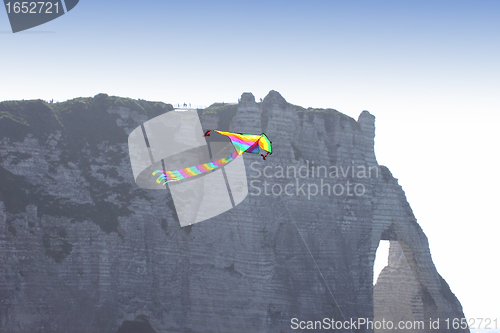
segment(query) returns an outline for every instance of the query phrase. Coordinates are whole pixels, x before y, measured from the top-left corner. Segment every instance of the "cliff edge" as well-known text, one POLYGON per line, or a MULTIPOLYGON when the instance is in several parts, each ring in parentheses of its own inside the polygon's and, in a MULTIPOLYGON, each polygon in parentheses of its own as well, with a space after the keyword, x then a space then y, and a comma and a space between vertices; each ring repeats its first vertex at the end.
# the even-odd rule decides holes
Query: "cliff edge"
MULTIPOLYGON (((401 187, 388 168, 378 165, 374 152, 375 117, 364 110, 356 120, 333 109, 308 109, 290 104, 276 91, 272 91, 258 104, 251 93, 244 93, 238 104, 215 104, 199 112, 203 128, 258 134, 265 132, 273 143, 273 154, 264 161, 258 156, 243 156, 248 175, 249 195, 243 202, 228 212, 193 226, 180 228, 169 191, 140 190, 134 183, 128 155, 127 138, 129 133, 144 122, 173 108, 168 104, 120 98, 104 94, 53 104, 41 100, 0 102, 0 249, 3 271, 0 277, 0 332, 124 332, 131 329, 139 332, 290 332, 293 317, 303 321, 342 320, 423 320, 426 324, 420 332, 452 332, 443 324, 437 329, 429 327, 429 319, 464 318, 461 305, 433 264, 426 236, 418 224, 401 187), (391 240, 390 262, 373 288, 373 261, 380 240, 391 240)), ((373 333, 374 327, 362 326, 351 331, 373 333)))

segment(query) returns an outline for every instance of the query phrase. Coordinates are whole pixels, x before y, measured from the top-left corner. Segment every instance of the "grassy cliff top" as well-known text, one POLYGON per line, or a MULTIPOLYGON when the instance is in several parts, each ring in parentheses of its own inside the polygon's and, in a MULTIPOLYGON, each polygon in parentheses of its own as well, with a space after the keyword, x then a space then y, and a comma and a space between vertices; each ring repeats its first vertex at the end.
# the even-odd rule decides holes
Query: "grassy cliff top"
POLYGON ((39 99, 35 100, 9 101, 0 102, 0 136, 22 140, 26 135, 31 134, 38 138, 42 138, 55 130, 60 130, 70 137, 77 135, 81 138, 98 135, 103 135, 107 140, 116 141, 108 134, 117 128, 116 123, 116 115, 112 115, 106 112, 109 108, 117 108, 122 107, 145 114, 149 119, 173 109, 172 105, 159 102, 151 102, 143 100, 137 100, 103 94, 99 94, 93 97, 82 97, 56 103, 50 103, 39 99))

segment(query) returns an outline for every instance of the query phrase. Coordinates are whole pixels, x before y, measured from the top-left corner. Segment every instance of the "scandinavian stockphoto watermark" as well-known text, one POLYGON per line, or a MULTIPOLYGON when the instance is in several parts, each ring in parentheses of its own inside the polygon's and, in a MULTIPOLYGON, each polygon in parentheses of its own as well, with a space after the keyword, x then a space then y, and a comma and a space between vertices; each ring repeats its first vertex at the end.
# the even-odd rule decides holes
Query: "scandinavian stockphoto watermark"
POLYGON ((321 320, 300 320, 297 318, 292 318, 290 322, 292 330, 352 330, 410 330, 440 330, 444 329, 448 330, 452 329, 457 330, 474 329, 497 330, 499 321, 498 318, 429 318, 428 320, 400 321, 395 321, 383 319, 381 320, 373 320, 369 318, 355 318, 340 320, 336 320, 332 318, 324 318, 321 320))
POLYGON ((304 165, 299 166, 291 165, 284 166, 280 165, 266 165, 260 162, 253 162, 250 166, 251 172, 250 177, 250 195, 255 196, 265 195, 266 196, 279 196, 283 195, 292 196, 306 196, 308 200, 318 195, 325 196, 363 196, 366 191, 366 184, 368 179, 373 178, 378 178, 379 174, 379 166, 356 165, 352 160, 350 165, 317 165, 312 161, 306 160, 304 165))
POLYGON ((311 321, 313 320, 300 320, 297 318, 291 318, 291 329, 294 330, 300 329, 301 330, 355 330, 371 330, 375 329, 380 330, 380 329, 387 330, 397 329, 402 330, 423 330, 425 327, 425 321, 404 321, 394 322, 386 319, 378 320, 372 320, 368 318, 358 318, 346 320, 336 320, 332 318, 324 318, 320 320, 311 321))

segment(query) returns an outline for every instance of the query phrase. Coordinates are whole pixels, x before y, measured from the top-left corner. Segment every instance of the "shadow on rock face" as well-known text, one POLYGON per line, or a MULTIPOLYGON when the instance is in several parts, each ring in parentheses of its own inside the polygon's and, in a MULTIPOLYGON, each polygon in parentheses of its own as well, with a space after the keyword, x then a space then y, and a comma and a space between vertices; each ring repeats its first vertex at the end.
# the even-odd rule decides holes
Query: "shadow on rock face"
POLYGON ((156 332, 148 322, 140 321, 124 321, 123 323, 118 330, 117 333, 156 333, 156 332))

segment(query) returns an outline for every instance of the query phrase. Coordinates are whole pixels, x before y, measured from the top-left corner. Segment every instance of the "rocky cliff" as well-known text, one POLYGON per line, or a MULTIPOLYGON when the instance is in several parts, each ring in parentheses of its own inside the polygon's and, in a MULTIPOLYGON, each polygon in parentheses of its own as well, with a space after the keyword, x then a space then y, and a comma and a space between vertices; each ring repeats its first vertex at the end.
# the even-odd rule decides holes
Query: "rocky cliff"
MULTIPOLYGON (((141 190, 134 183, 128 155, 127 138, 130 132, 145 121, 172 109, 171 105, 100 95, 53 104, 37 101, 12 101, 0 103, 0 250, 3 270, 0 276, 0 332, 291 332, 293 318, 305 322, 331 318, 342 321, 361 318, 369 320, 425 320, 426 326, 419 331, 432 332, 427 319, 463 318, 460 304, 434 266, 426 237, 416 220, 400 186, 387 168, 377 164, 374 152, 375 117, 364 110, 357 121, 333 109, 307 109, 289 104, 278 92, 271 91, 262 103, 256 103, 252 94, 244 93, 237 105, 217 104, 199 112, 203 128, 259 134, 265 132, 272 140, 274 154, 264 161, 258 156, 244 156, 249 186, 249 196, 232 210, 209 220, 180 229, 169 191, 141 190), (380 240, 391 240, 391 262, 373 292, 373 261, 380 240), (406 292, 392 292, 395 286, 407 286, 406 292)), ((372 332, 374 328, 364 326, 351 329, 357 332, 372 332)), ((439 332, 453 331, 441 324, 439 332)))

